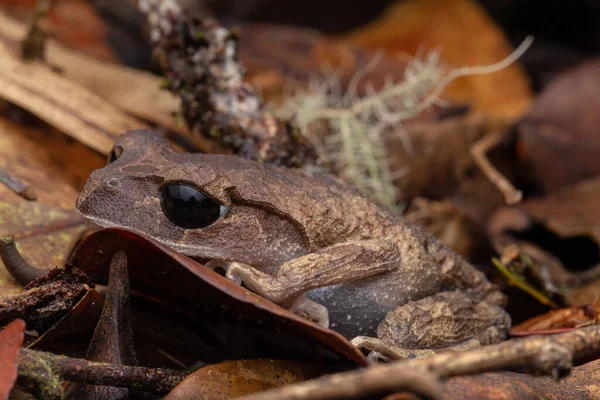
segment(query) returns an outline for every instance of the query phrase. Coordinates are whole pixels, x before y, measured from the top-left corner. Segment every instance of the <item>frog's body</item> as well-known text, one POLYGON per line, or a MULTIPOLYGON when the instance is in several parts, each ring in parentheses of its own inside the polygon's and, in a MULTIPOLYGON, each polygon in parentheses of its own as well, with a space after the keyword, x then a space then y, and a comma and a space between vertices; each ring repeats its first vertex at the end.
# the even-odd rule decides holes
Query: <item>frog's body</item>
MULTIPOLYGON (((425 299, 440 293, 451 293, 443 298, 457 298, 458 303, 467 298, 466 307, 485 314, 476 323, 481 325, 481 334, 450 334, 443 343, 429 347, 459 346, 467 342, 482 344, 502 340, 511 322, 500 306, 505 297, 490 284, 482 273, 441 244, 439 240, 408 223, 400 216, 379 207, 356 191, 323 174, 315 174, 264 165, 230 155, 177 154, 161 136, 151 131, 130 131, 117 138, 115 148, 123 154, 114 163, 92 173, 77 203, 77 211, 100 226, 117 226, 137 230, 193 258, 220 260, 228 269, 228 277, 239 278, 251 289, 273 301, 326 322, 328 310, 331 326, 346 336, 373 335, 386 314, 413 301, 425 299), (180 228, 165 216, 160 199, 160 188, 172 183, 189 184, 230 210, 209 226, 199 229, 180 228)), ((386 343, 366 338, 357 340, 371 348, 402 356, 401 343, 386 343)), ((427 306, 433 314, 452 319, 448 312, 462 320, 463 328, 475 324, 452 311, 442 311, 444 299, 427 306)), ((409 307, 420 306, 415 301, 409 307)))

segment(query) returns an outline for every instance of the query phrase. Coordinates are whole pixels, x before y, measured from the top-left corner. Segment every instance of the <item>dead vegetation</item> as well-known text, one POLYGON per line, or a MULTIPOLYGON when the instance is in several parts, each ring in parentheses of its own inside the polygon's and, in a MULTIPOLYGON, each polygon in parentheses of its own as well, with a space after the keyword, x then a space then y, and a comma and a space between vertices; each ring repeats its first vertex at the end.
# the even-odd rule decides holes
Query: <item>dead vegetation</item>
POLYGON ((75 398, 241 398, 245 399, 486 398, 491 394, 508 399, 565 398, 596 399, 600 346, 598 318, 600 272, 599 158, 596 137, 599 38, 589 34, 589 18, 600 11, 594 4, 560 4, 561 11, 509 2, 509 7, 485 0, 410 0, 386 3, 370 21, 350 15, 383 2, 345 7, 310 1, 279 4, 277 22, 288 26, 268 22, 271 1, 186 2, 147 0, 131 3, 74 1, 0 2, 0 238, 0 326, 0 399, 33 396, 44 399, 75 398), (509 338, 498 345, 368 366, 366 356, 340 334, 285 310, 140 233, 111 229, 91 234, 72 206, 90 173, 105 164, 117 136, 129 129, 152 128, 165 134, 182 151, 230 153, 265 163, 329 172, 431 232, 479 268, 507 295, 512 327, 509 338), (531 21, 555 19, 586 33, 586 41, 569 36, 558 40, 531 21), (336 21, 349 24, 342 32, 324 33, 313 30, 332 6, 336 21), (505 15, 523 15, 521 27, 505 15), (111 46, 113 36, 127 47, 111 46))

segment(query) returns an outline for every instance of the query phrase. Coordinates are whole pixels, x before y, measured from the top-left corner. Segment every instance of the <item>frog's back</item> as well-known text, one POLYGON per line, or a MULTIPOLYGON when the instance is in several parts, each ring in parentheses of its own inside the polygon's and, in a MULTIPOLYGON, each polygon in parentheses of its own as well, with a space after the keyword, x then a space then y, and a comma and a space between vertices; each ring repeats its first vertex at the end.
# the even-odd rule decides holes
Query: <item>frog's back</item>
POLYGON ((311 172, 265 165, 237 157, 220 155, 203 155, 204 160, 213 164, 226 175, 234 188, 233 192, 246 201, 274 207, 276 211, 287 216, 300 224, 311 242, 319 248, 340 241, 358 239, 365 239, 381 235, 392 230, 394 225, 403 224, 401 217, 372 202, 360 193, 332 176, 317 172, 311 172))

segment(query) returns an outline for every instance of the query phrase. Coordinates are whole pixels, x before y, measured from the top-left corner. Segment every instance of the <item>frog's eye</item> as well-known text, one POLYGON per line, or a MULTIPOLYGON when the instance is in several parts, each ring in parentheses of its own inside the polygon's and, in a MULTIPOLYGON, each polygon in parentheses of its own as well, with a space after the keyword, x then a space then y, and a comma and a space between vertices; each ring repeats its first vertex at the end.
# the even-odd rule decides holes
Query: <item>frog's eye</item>
POLYGON ((230 207, 218 203, 194 187, 186 184, 170 184, 163 187, 160 194, 161 205, 164 213, 171 222, 178 226, 189 229, 205 228, 217 221, 218 219, 226 214, 230 207))

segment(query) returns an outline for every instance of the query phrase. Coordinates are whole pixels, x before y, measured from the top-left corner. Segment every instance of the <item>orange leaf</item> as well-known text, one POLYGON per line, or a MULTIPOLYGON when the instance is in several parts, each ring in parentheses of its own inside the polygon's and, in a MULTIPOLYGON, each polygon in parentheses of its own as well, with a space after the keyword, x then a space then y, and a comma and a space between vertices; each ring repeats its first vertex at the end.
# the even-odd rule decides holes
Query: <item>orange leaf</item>
MULTIPOLYGON (((511 47, 503 33, 493 22, 477 2, 470 0, 409 0, 395 3, 387 10, 382 17, 347 36, 347 40, 360 45, 372 48, 382 48, 392 55, 401 52, 413 55, 423 51, 440 50, 442 60, 451 67, 490 65, 503 59, 511 53, 511 47)), ((532 96, 529 82, 522 68, 516 63, 499 72, 486 75, 464 77, 451 84, 446 92, 448 98, 459 103, 465 102, 471 104, 475 109, 499 118, 517 118, 528 108, 532 96)))
POLYGON ((19 354, 19 349, 23 343, 25 326, 24 321, 17 319, 6 326, 0 333, 0 400, 4 400, 8 399, 17 376, 17 362, 19 354))

